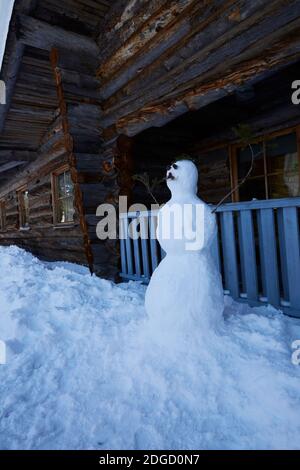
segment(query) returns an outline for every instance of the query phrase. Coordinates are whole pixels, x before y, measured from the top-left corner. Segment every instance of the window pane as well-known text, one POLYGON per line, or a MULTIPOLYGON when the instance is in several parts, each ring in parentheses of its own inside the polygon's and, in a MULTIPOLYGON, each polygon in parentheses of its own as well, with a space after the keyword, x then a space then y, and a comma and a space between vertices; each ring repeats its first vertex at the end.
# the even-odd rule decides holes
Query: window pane
POLYGON ((66 171, 57 177, 57 185, 58 191, 56 203, 57 219, 57 223, 62 223, 73 222, 75 210, 74 209, 74 189, 71 177, 70 171, 66 171))
POLYGON ((72 196, 73 194, 73 184, 71 179, 71 175, 70 172, 66 172, 65 175, 65 195, 68 196, 72 196))
POLYGON ((74 218, 74 212, 73 197, 66 197, 68 198, 61 199, 59 202, 59 222, 62 223, 68 222, 72 222, 74 218))
POLYGON ((253 199, 258 199, 262 200, 266 199, 265 179, 263 175, 262 177, 252 178, 247 179, 246 181, 239 189, 240 200, 243 201, 249 201, 253 199))
POLYGON ((300 196, 299 171, 299 160, 298 155, 296 135, 295 132, 287 135, 278 137, 267 142, 266 152, 267 156, 268 178, 269 192, 270 198, 293 197, 300 196))
POLYGON ((57 177, 58 195, 58 197, 63 197, 65 194, 65 173, 63 173, 57 177))
MULTIPOLYGON (((252 153, 248 145, 245 149, 241 149, 237 151, 238 172, 238 176, 239 180, 245 177, 250 168, 252 156, 252 153)), ((250 177, 257 176, 264 176, 264 168, 263 147, 263 143, 258 144, 252 144, 252 149, 255 156, 254 167, 250 177)))
POLYGON ((20 226, 24 228, 28 227, 29 225, 29 193, 28 191, 24 191, 19 193, 19 201, 20 221, 20 226))

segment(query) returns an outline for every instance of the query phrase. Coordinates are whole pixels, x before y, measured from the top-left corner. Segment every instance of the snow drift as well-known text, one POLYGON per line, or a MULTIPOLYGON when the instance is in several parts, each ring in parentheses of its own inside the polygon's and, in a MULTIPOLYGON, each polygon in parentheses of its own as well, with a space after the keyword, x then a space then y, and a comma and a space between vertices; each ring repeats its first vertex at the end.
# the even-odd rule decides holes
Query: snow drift
POLYGON ((207 342, 190 342, 185 351, 175 349, 174 354, 156 345, 154 339, 147 329, 148 321, 144 308, 145 288, 137 283, 117 285, 90 275, 86 269, 66 263, 42 263, 19 248, 0 248, 0 339, 7 344, 7 365, 0 365, 0 449, 293 449, 300 448, 300 406, 299 387, 300 367, 291 363, 291 342, 300 338, 300 322, 289 318, 270 307, 250 308, 226 298, 225 326, 219 336, 207 335, 207 342))

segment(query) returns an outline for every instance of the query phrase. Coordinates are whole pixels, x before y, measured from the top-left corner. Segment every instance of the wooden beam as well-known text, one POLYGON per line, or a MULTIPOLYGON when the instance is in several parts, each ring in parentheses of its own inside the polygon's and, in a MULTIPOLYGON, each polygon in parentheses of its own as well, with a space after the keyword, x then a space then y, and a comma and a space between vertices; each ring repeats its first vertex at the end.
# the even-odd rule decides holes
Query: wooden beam
POLYGON ((100 67, 98 73, 101 78, 107 78, 114 74, 115 71, 134 56, 141 50, 145 56, 145 47, 151 40, 151 44, 155 40, 156 36, 161 36, 161 33, 169 26, 174 23, 179 23, 178 18, 186 15, 192 5, 196 3, 199 5, 198 0, 183 0, 180 2, 174 0, 165 4, 164 8, 161 8, 145 22, 140 29, 135 29, 134 33, 127 41, 123 41, 117 51, 108 58, 100 67))
MULTIPOLYGON (((91 77, 95 78, 96 70, 99 63, 99 59, 96 55, 91 52, 86 51, 82 52, 78 49, 75 54, 70 54, 70 50, 66 49, 64 45, 59 46, 59 56, 57 59, 59 68, 66 73, 69 71, 70 73, 75 72, 79 74, 87 75, 91 77)), ((99 88, 99 81, 98 86, 99 88)))
POLYGON ((19 162, 17 161, 24 162, 28 162, 32 161, 37 157, 37 153, 35 152, 28 151, 12 150, 1 150, 0 148, 0 162, 7 162, 12 161, 19 162))
MULTIPOLYGON (((132 136, 151 126, 162 126, 171 120, 188 111, 193 110, 197 110, 233 92, 246 83, 252 84, 264 78, 270 71, 278 70, 281 66, 292 62, 300 58, 300 37, 287 45, 286 42, 276 45, 264 53, 263 56, 251 60, 245 61, 241 67, 236 66, 230 73, 215 81, 204 84, 197 87, 194 82, 185 84, 187 91, 171 97, 166 96, 163 100, 141 107, 136 112, 126 115, 119 119, 115 116, 113 120, 116 124, 119 134, 124 133, 129 136, 132 136)), ((111 120, 109 115, 108 123, 104 116, 101 121, 102 126, 110 125, 111 120)))
MULTIPOLYGON (((212 78, 217 76, 222 77, 230 69, 251 57, 260 56, 263 51, 288 35, 292 43, 293 35, 299 30, 300 8, 300 3, 292 0, 287 8, 285 1, 277 0, 275 12, 273 2, 260 11, 253 12, 252 2, 247 11, 247 18, 235 27, 230 27, 226 34, 220 34, 215 38, 216 31, 206 35, 207 29, 202 31, 202 40, 206 46, 201 47, 200 39, 184 53, 187 58, 183 60, 180 54, 174 53, 173 61, 175 65, 171 65, 170 70, 166 69, 166 62, 161 62, 148 68, 134 80, 124 87, 109 100, 104 103, 105 114, 109 116, 109 120, 102 124, 109 125, 119 119, 150 103, 156 102, 160 99, 164 100, 173 93, 174 97, 185 89, 197 86, 201 83, 208 83, 212 78), (266 11, 271 15, 273 16, 265 15, 266 11), (209 38, 214 37, 213 41, 209 38)), ((212 22, 211 29, 216 25, 212 22)), ((219 27, 215 30, 219 33, 219 27)))
POLYGON ((3 173, 8 171, 12 169, 23 165, 27 163, 26 161, 13 161, 6 163, 7 164, 0 165, 0 173, 3 173))
POLYGON ((54 47, 58 47, 61 45, 74 53, 87 53, 96 57, 99 53, 99 49, 95 41, 87 37, 44 22, 27 15, 20 14, 18 17, 18 37, 21 42, 26 45, 37 48, 49 51, 54 47))
POLYGON ((170 0, 146 0, 142 1, 130 0, 117 0, 112 6, 103 24, 97 42, 101 50, 99 58, 102 63, 114 54, 131 36, 133 34, 159 10, 163 8, 166 3, 169 3, 170 0))

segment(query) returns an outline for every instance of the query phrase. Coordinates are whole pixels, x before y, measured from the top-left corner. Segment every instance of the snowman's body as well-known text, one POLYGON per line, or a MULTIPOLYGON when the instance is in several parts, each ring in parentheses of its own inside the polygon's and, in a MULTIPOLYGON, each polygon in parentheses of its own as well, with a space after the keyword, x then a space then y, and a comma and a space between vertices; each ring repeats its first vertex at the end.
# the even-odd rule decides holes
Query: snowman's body
POLYGON ((153 274, 146 293, 146 308, 150 322, 157 334, 164 341, 178 339, 178 336, 187 338, 200 331, 205 334, 209 331, 216 329, 221 322, 223 310, 223 294, 221 277, 211 252, 212 244, 217 234, 216 220, 209 207, 196 196, 197 188, 198 172, 196 167, 191 161, 183 160, 170 169, 167 175, 168 186, 172 193, 172 197, 164 207, 159 211, 158 216, 157 238, 166 255, 153 274), (176 215, 170 218, 170 210, 176 215))

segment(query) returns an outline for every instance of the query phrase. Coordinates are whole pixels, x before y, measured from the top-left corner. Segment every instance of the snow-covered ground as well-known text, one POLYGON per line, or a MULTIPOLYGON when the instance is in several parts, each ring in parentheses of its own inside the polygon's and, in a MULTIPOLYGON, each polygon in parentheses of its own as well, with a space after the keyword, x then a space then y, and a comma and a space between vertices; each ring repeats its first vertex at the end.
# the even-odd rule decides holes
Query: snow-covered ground
POLYGON ((0 248, 0 340, 5 340, 7 345, 7 365, 0 365, 0 449, 275 449, 300 448, 300 367, 291 363, 291 341, 300 338, 300 324, 298 320, 290 319, 270 307, 252 309, 226 298, 226 320, 220 334, 199 335, 195 330, 192 335, 203 340, 189 342, 185 350, 176 347, 173 353, 155 342, 143 307, 145 288, 135 283, 117 285, 89 275, 86 269, 66 263, 42 263, 31 255, 15 247, 0 248))

